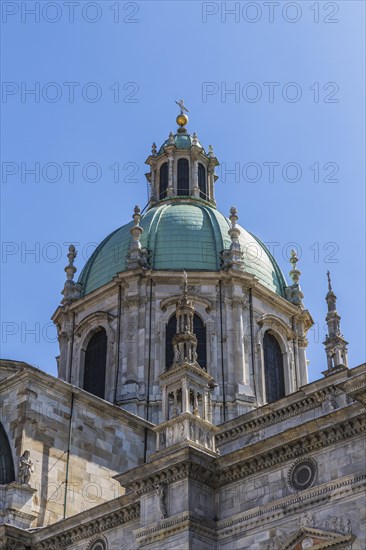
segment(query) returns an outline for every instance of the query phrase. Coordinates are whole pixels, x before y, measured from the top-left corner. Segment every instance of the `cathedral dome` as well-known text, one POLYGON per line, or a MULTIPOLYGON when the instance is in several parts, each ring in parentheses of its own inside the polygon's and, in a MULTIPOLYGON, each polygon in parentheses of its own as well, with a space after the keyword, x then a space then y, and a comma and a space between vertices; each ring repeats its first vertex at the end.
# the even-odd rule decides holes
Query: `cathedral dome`
POLYGON ((200 142, 195 137, 180 129, 177 133, 172 135, 172 139, 168 138, 161 146, 158 152, 159 156, 164 150, 164 147, 171 145, 175 145, 177 149, 190 149, 194 145, 204 149, 200 142))
MULTIPOLYGON (((215 208, 200 200, 180 199, 175 198, 174 201, 168 199, 149 209, 141 218, 140 225, 143 230, 140 240, 141 246, 148 250, 148 264, 152 270, 190 271, 219 271, 221 267, 221 252, 230 248, 231 240, 228 233, 230 221, 215 208)), ((131 221, 110 234, 97 248, 87 262, 78 280, 82 285, 82 294, 85 295, 99 288, 112 280, 115 275, 128 269, 127 262, 131 236, 130 231, 135 222, 131 221)), ((240 230, 239 242, 243 251, 244 271, 256 276, 262 284, 277 294, 284 296, 285 279, 279 267, 266 247, 255 236, 239 226, 240 230)))

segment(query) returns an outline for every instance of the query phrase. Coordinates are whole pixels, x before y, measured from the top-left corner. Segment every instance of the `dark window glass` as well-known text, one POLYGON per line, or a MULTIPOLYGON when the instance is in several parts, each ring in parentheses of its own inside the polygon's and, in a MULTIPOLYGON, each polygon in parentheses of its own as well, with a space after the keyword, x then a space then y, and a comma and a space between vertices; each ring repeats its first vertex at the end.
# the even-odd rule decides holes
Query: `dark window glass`
POLYGON ((190 192, 189 191, 189 163, 187 159, 179 159, 177 169, 177 195, 189 196, 190 192))
POLYGON ((200 163, 198 165, 198 184, 200 191, 200 197, 204 199, 207 199, 206 178, 206 171, 204 166, 200 163))
POLYGON ((174 356, 174 352, 173 348, 172 341, 173 338, 176 333, 176 317, 174 314, 170 319, 167 325, 166 330, 166 367, 167 369, 171 367, 173 363, 174 356))
MULTIPOLYGON (((194 323, 194 333, 198 339, 197 346, 198 363, 202 368, 207 369, 207 353, 206 332, 206 328, 201 318, 196 314, 194 314, 193 325, 194 323)), ((169 321, 166 328, 166 368, 170 368, 172 366, 174 355, 172 340, 176 332, 176 317, 174 314, 169 321)))
POLYGON ((105 393, 106 360, 107 352, 107 337, 104 329, 101 329, 93 335, 88 344, 85 354, 84 379, 83 387, 86 391, 104 399, 105 393))
POLYGON ((0 484, 5 484, 10 482, 15 481, 13 460, 10 445, 6 433, 2 424, 0 422, 0 484))
POLYGON ((168 181, 168 163, 165 163, 161 166, 160 171, 159 192, 159 198, 162 199, 167 197, 168 181))
POLYGON ((201 318, 196 314, 194 316, 194 332, 197 338, 197 353, 198 357, 197 359, 198 363, 202 368, 207 369, 207 361, 206 332, 206 328, 201 318))
POLYGON ((267 402, 270 403, 275 401, 285 396, 284 372, 283 367, 283 356, 278 342, 276 338, 268 332, 265 333, 263 342, 264 348, 265 376, 266 396, 267 402))

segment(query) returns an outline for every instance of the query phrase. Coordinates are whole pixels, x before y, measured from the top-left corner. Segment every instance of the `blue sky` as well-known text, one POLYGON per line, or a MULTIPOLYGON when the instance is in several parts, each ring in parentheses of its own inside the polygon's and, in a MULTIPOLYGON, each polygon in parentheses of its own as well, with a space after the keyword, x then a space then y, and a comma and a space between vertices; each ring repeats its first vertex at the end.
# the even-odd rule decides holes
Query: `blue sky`
POLYGON ((78 243, 78 275, 91 251, 108 233, 130 220, 135 204, 146 205, 145 161, 154 140, 159 145, 176 126, 176 99, 183 97, 190 111, 188 131, 196 131, 204 146, 212 144, 221 164, 216 190, 217 207, 226 214, 233 203, 239 210, 239 223, 269 245, 286 276, 290 268, 288 258, 292 245, 299 250, 303 299, 316 324, 309 334, 309 379, 319 378, 326 366, 324 353, 326 272, 330 268, 344 335, 348 342, 351 367, 365 361, 365 281, 364 50, 364 2, 152 2, 62 2, 51 2, 2 2, 2 294, 2 357, 24 360, 55 375, 58 347, 50 319, 60 300, 68 242, 78 243))

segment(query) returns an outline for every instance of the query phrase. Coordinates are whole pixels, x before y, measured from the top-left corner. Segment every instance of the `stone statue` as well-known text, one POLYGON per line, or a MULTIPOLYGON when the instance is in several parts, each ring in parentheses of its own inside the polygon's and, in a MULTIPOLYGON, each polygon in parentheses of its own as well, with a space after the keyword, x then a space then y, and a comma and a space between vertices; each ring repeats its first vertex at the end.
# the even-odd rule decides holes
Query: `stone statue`
POLYGON ((185 112, 189 112, 187 108, 184 105, 184 100, 182 99, 178 100, 180 101, 175 101, 178 106, 180 107, 181 113, 182 114, 184 114, 184 110, 185 112))
POLYGON ((306 512, 306 513, 302 515, 299 521, 299 526, 302 527, 314 527, 314 517, 312 513, 310 512, 306 512))
POLYGON ((158 505, 159 519, 163 519, 167 517, 166 498, 166 489, 163 484, 160 484, 156 486, 156 494, 158 498, 158 505))
POLYGON ((20 458, 19 465, 18 475, 18 479, 19 483, 29 485, 30 477, 31 479, 31 474, 34 472, 33 463, 30 459, 30 453, 27 449, 20 458))

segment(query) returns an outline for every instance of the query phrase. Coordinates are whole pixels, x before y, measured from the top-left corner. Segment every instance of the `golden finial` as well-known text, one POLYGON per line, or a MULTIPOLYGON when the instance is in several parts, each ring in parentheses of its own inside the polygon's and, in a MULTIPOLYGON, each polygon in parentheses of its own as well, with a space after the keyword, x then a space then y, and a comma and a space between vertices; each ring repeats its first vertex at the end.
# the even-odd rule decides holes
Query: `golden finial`
POLYGON ((184 101, 185 100, 181 99, 179 101, 175 101, 178 106, 179 106, 180 110, 180 114, 177 116, 176 121, 177 123, 181 128, 185 126, 188 122, 188 117, 185 113, 185 112, 189 112, 187 108, 184 105, 184 101))

